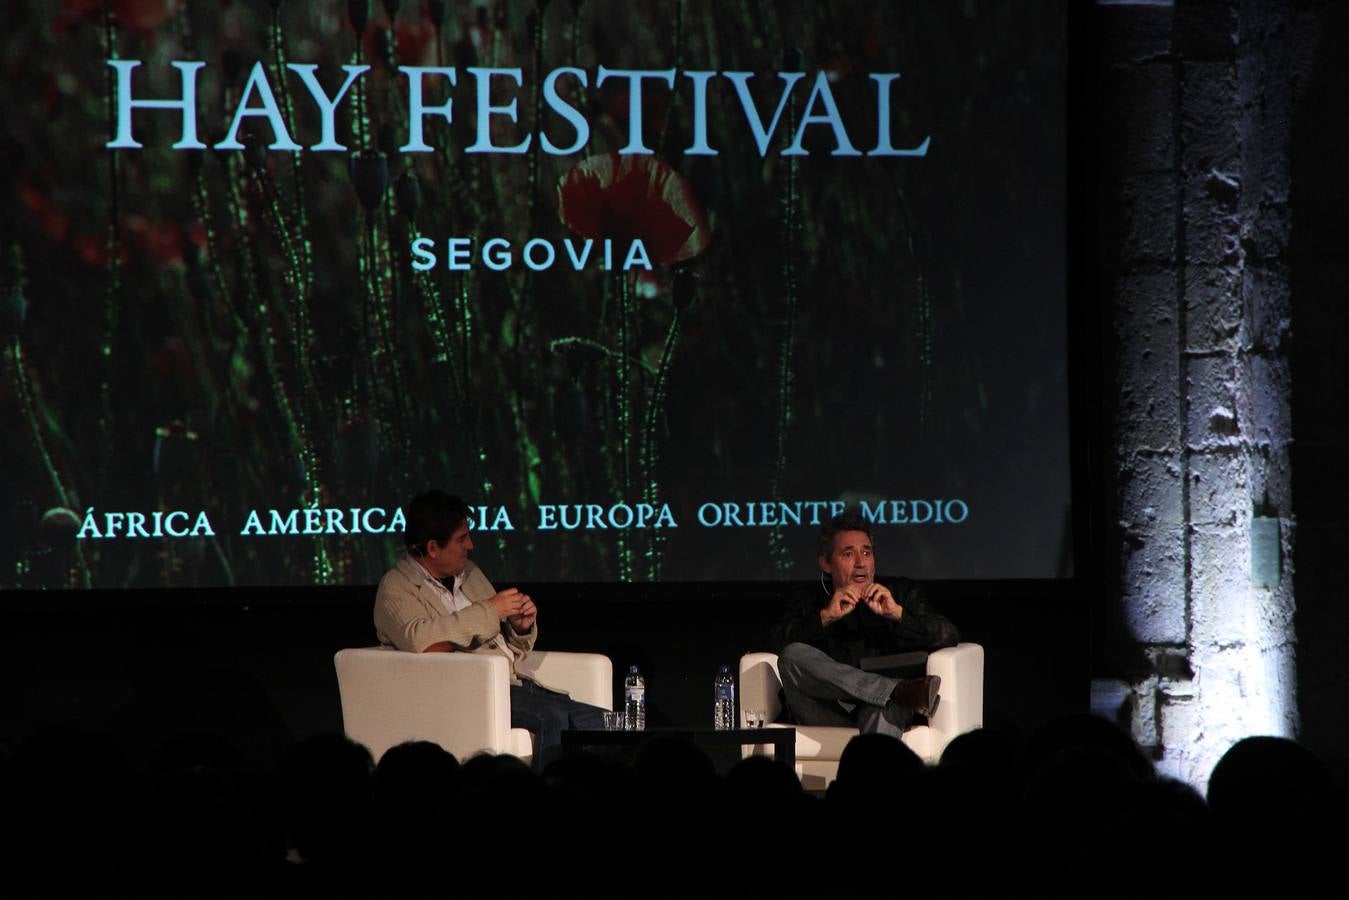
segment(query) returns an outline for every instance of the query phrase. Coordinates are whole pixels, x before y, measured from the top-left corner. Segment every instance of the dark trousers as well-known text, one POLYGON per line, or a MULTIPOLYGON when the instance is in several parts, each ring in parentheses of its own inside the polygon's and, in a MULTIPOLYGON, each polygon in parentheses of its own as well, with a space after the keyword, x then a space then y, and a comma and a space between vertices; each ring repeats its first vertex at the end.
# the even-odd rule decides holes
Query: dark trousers
POLYGON ((511 727, 528 729, 534 737, 534 766, 539 771, 555 756, 560 746, 560 732, 565 729, 583 729, 598 730, 603 728, 602 710, 598 707, 573 700, 563 693, 549 690, 526 680, 522 685, 511 685, 511 727))
POLYGON ((864 733, 879 732, 899 738, 912 721, 913 712, 910 708, 897 706, 890 709, 897 722, 884 715, 897 679, 861 670, 837 661, 821 650, 805 643, 793 643, 786 646, 779 656, 778 669, 788 705, 799 724, 856 727, 864 733))

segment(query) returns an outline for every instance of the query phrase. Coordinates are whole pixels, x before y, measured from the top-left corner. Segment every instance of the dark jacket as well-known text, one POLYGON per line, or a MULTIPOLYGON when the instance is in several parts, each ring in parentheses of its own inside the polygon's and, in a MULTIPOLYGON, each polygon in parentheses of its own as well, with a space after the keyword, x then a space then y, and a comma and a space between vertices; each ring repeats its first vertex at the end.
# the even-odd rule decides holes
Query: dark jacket
POLYGON ((772 636, 778 653, 789 643, 803 642, 821 649, 837 661, 857 667, 863 658, 920 650, 930 651, 957 644, 960 639, 959 632, 951 622, 937 612, 923 596, 917 583, 907 578, 877 579, 887 587, 905 611, 899 622, 877 615, 861 603, 850 614, 826 627, 821 624, 819 611, 828 604, 831 596, 820 584, 787 599, 782 618, 772 636))

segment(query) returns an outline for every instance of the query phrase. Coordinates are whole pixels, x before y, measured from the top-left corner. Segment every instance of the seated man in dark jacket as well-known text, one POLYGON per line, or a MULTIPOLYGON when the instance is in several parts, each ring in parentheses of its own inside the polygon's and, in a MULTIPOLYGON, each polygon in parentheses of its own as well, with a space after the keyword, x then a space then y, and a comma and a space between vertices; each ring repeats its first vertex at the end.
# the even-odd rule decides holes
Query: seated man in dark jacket
POLYGON ((929 651, 956 644, 960 637, 954 625, 935 611, 921 595, 916 583, 905 578, 877 582, 870 524, 853 512, 834 517, 820 532, 817 561, 831 583, 802 596, 788 600, 786 614, 774 633, 779 651, 779 670, 787 703, 798 724, 850 726, 866 731, 899 735, 913 724, 915 715, 932 716, 939 702, 940 679, 934 676, 898 679, 858 668, 862 659, 917 650, 929 651))

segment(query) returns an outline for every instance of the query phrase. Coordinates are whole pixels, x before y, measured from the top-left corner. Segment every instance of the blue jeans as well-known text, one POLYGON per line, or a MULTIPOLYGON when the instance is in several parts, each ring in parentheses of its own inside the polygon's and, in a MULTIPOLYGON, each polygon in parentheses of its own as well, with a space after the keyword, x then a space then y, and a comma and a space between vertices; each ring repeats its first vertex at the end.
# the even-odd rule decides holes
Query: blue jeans
POLYGON ((891 716, 902 721, 894 722, 883 714, 897 683, 896 679, 865 671, 837 661, 815 646, 797 642, 787 645, 779 656, 778 667, 787 703, 799 724, 856 727, 863 733, 879 732, 899 738, 914 714, 906 707, 894 707, 891 716))
POLYGON ((526 728, 534 737, 534 765, 539 771, 553 757, 560 746, 560 732, 565 729, 603 729, 602 710, 598 707, 573 700, 565 694, 549 690, 529 681, 525 681, 520 685, 511 685, 510 690, 512 728, 526 728))

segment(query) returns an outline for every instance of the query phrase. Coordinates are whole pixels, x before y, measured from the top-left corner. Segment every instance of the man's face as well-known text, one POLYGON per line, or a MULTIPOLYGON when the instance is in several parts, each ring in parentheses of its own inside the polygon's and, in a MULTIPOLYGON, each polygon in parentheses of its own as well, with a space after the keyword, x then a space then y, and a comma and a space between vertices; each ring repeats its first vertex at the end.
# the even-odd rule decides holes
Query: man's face
POLYGON ((456 576, 462 573, 466 567, 469 552, 473 549, 473 543, 470 537, 468 523, 464 521, 444 545, 434 540, 428 543, 425 561, 431 574, 438 578, 446 578, 456 576))
POLYGON ((874 581, 875 564, 871 540, 864 531, 841 531, 834 536, 832 550, 829 556, 819 558, 820 568, 831 576, 835 589, 842 588, 850 584, 868 585, 874 581))

